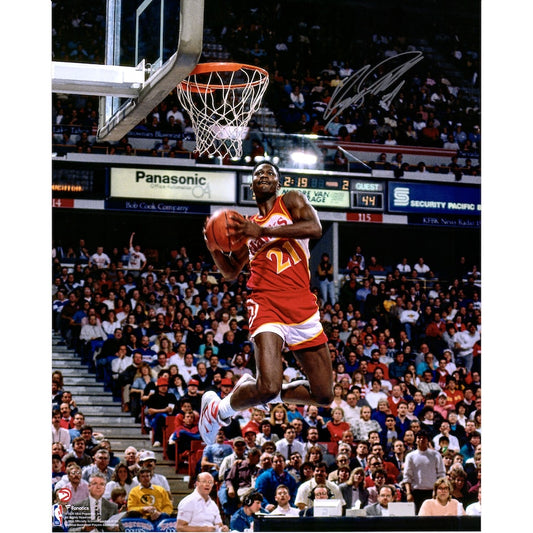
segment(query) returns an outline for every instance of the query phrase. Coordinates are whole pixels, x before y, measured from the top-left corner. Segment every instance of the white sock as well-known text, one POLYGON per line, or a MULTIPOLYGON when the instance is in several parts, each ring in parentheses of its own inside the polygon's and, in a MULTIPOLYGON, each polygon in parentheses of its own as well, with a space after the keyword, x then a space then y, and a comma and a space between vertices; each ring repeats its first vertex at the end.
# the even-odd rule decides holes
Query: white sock
POLYGON ((231 418, 238 413, 231 407, 230 400, 232 395, 230 394, 225 397, 220 401, 219 408, 219 417, 224 420, 231 418))

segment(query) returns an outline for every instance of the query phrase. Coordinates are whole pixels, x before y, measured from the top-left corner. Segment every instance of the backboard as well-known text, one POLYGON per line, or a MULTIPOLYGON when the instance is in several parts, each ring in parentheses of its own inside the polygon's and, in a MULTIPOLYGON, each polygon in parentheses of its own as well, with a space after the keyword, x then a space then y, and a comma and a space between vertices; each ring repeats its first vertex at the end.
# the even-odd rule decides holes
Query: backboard
POLYGON ((106 21, 105 65, 53 62, 52 69, 52 91, 57 92, 100 96, 99 123, 97 136, 99 141, 118 141, 144 118, 194 69, 200 58, 203 44, 204 0, 107 0, 106 21))

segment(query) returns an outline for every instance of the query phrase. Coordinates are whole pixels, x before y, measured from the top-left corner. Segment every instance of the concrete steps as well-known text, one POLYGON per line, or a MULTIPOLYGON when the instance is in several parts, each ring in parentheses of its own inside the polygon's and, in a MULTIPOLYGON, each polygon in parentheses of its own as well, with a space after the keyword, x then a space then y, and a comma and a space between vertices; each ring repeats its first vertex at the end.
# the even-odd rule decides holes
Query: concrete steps
POLYGON ((61 340, 57 334, 52 334, 52 371, 58 370, 63 373, 65 389, 71 391, 79 410, 85 415, 86 423, 92 426, 95 432, 101 433, 110 441, 112 449, 115 455, 122 459, 124 450, 129 446, 134 446, 137 450, 146 449, 154 451, 157 459, 156 471, 166 476, 169 482, 175 508, 181 499, 192 491, 188 487, 188 477, 181 473, 176 473, 174 463, 163 459, 161 448, 152 448, 150 434, 141 434, 141 424, 135 422, 134 418, 128 413, 122 412, 120 402, 114 400, 111 393, 104 390, 103 384, 97 381, 95 376, 73 351, 64 346, 58 344, 61 340))

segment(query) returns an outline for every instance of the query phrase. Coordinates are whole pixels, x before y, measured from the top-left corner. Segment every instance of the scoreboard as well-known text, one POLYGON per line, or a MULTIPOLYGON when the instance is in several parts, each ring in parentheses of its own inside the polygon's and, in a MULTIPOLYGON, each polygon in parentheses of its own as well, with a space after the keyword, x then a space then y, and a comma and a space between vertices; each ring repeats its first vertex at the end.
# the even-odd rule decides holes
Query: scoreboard
MULTIPOLYGON (((290 190, 298 190, 303 193, 314 207, 326 209, 339 209, 346 210, 350 209, 380 212, 384 211, 385 182, 371 181, 354 177, 339 177, 320 175, 284 174, 280 180, 280 192, 284 193, 290 190)), ((244 204, 256 204, 251 189, 252 175, 240 173, 240 188, 239 201, 244 204)))

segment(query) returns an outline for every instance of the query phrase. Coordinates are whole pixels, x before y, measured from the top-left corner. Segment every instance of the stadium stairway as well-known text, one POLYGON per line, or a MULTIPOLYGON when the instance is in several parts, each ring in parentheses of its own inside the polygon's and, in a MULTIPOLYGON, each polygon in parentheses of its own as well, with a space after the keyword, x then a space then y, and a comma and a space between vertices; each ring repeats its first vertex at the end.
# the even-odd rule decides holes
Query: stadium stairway
POLYGON ((104 390, 103 384, 97 381, 95 376, 76 354, 73 350, 59 344, 61 337, 53 332, 52 341, 52 371, 57 370, 61 371, 64 377, 64 389, 71 391, 78 408, 85 416, 86 423, 92 426, 94 432, 102 433, 110 442, 113 454, 122 459, 124 450, 129 446, 133 446, 138 450, 144 449, 151 450, 155 453, 157 461, 156 472, 166 476, 169 482, 173 498, 174 508, 187 495, 192 491, 188 486, 188 477, 175 471, 174 462, 163 459, 162 448, 152 448, 150 434, 141 434, 141 424, 136 422, 130 414, 122 411, 120 402, 114 401, 111 393, 104 390))

